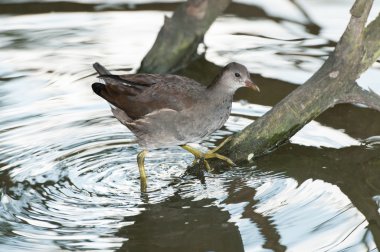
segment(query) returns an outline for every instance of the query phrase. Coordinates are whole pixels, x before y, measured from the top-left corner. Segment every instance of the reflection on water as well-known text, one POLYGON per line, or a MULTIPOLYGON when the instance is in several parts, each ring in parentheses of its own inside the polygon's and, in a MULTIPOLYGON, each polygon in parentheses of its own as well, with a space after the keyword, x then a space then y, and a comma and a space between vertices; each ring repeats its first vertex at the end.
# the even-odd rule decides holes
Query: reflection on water
MULTIPOLYGON (((149 152, 146 162, 149 184, 148 193, 140 194, 136 156, 139 150, 132 134, 112 117, 107 105, 92 93, 90 86, 96 76, 90 65, 97 60, 119 73, 135 69, 153 42, 166 14, 178 5, 173 1, 158 3, 131 1, 101 1, 90 0, 65 2, 1 1, 0 6, 0 93, 0 251, 55 251, 62 250, 147 251, 375 251, 380 245, 380 217, 379 156, 380 116, 378 112, 350 105, 340 105, 326 112, 306 127, 278 150, 248 165, 220 174, 207 174, 205 185, 183 173, 193 156, 176 147, 149 152)), ((263 114, 313 73, 332 49, 347 21, 350 3, 338 0, 323 4, 318 1, 297 1, 277 0, 269 5, 267 1, 247 0, 232 4, 224 15, 211 28, 205 39, 208 48, 205 56, 180 72, 205 83, 210 82, 223 64, 235 60, 248 66, 262 92, 257 95, 241 90, 237 93, 232 115, 225 126, 201 144, 210 148, 227 136, 241 129, 263 114)), ((378 63, 359 82, 379 92, 377 78, 380 68, 378 63)))

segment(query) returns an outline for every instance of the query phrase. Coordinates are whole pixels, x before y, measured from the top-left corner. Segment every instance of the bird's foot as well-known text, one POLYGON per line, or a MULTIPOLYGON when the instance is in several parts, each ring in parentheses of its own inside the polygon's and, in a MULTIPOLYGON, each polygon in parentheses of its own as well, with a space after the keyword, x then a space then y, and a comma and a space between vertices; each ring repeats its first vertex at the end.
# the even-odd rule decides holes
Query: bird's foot
POLYGON ((236 165, 231 159, 227 157, 217 153, 218 150, 226 143, 231 140, 231 136, 230 136, 223 140, 223 142, 216 147, 209 151, 204 154, 205 158, 205 164, 208 170, 210 167, 206 159, 216 158, 222 160, 226 162, 231 166, 236 166, 236 165))
POLYGON ((229 158, 220 154, 214 152, 214 150, 209 150, 211 151, 206 152, 203 157, 204 158, 204 162, 207 170, 209 171, 213 171, 213 170, 208 163, 207 159, 219 159, 227 163, 231 166, 235 166, 235 163, 229 158))
POLYGON ((226 139, 222 144, 215 148, 205 153, 202 152, 188 145, 182 145, 181 147, 186 150, 193 154, 195 157, 195 161, 194 159, 193 164, 197 162, 199 160, 203 160, 205 166, 207 171, 210 172, 214 170, 209 164, 207 160, 210 159, 219 159, 227 163, 231 166, 234 166, 235 164, 232 160, 227 157, 220 154, 216 153, 226 141, 226 139))

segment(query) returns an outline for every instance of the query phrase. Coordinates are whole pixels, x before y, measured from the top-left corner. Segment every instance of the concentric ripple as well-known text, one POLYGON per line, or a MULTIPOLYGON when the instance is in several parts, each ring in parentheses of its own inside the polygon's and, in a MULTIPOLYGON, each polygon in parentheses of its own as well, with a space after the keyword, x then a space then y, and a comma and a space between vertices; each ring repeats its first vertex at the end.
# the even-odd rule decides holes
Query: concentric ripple
MULTIPOLYGON (((52 123, 42 129, 35 129, 35 124, 42 124, 47 115, 43 115, 41 120, 29 121, 25 119, 25 124, 13 129, 4 127, 1 129, 6 133, 2 142, 7 139, 7 147, 1 148, 1 155, 10 157, 3 160, 1 169, 3 177, 8 178, 2 181, 1 192, 2 198, 0 222, 10 224, 9 231, 24 238, 26 244, 30 238, 40 245, 41 242, 48 247, 54 244, 72 249, 89 248, 86 244, 95 242, 103 244, 104 248, 112 248, 120 245, 121 239, 116 239, 112 235, 119 227, 125 225, 123 220, 126 216, 138 214, 145 199, 141 197, 136 160, 137 144, 125 140, 134 138, 130 133, 122 128, 112 126, 109 132, 104 131, 106 125, 116 125, 114 119, 107 116, 101 116, 85 122, 65 122, 58 127, 52 123), (45 140, 56 134, 65 135, 64 140, 55 142, 45 140), (8 135, 26 136, 22 142, 8 140, 8 135), (45 146, 39 138, 43 138, 45 143, 54 143, 45 146), (85 131, 94 123, 91 132, 85 131), (116 127, 119 132, 113 131, 116 127), (68 246, 67 241, 73 244, 68 246), (65 246, 59 244, 65 242, 65 246), (80 133, 78 137, 75 132, 80 133)), ((170 184, 175 176, 179 176, 184 170, 186 163, 177 160, 189 160, 189 155, 173 150, 162 150, 147 158, 148 173, 152 179, 149 187, 151 202, 159 201, 171 194, 170 190, 161 190, 170 184), (160 169, 154 173, 153 169, 160 169), (160 164, 165 160, 165 165, 160 164)), ((8 243, 10 239, 5 239, 3 243, 8 243)), ((54 121, 54 117, 49 119, 54 121)))
MULTIPOLYGON (((183 173, 194 157, 177 147, 150 151, 146 159, 148 179, 148 193, 141 193, 136 158, 140 150, 132 134, 112 116, 107 104, 93 93, 89 85, 97 79, 90 63, 100 61, 117 73, 125 73, 127 69, 133 69, 150 47, 167 13, 167 5, 159 5, 161 11, 152 11, 149 4, 136 11, 129 9, 122 11, 98 11, 109 7, 100 4, 95 12, 63 12, 22 15, 1 15, 0 48, 0 251, 170 251, 305 251, 375 251, 379 241, 376 231, 379 224, 379 133, 375 125, 370 133, 357 132, 358 123, 352 126, 343 124, 335 117, 312 122, 272 154, 220 174, 206 174, 206 184, 183 173)), ((231 116, 225 126, 200 144, 204 147, 212 147, 230 134, 239 131, 265 113, 284 95, 310 76, 332 49, 336 26, 347 21, 334 23, 334 32, 328 32, 324 38, 325 28, 314 24, 320 30, 312 32, 308 29, 312 20, 287 1, 275 2, 291 11, 292 15, 274 11, 265 1, 240 1, 232 7, 232 13, 217 20, 206 37, 207 48, 204 66, 207 73, 215 70, 215 62, 221 66, 228 61, 238 61, 246 65, 259 81, 261 102, 257 102, 249 92, 236 95, 231 116), (264 16, 258 20, 239 15, 237 10, 249 9, 254 13, 272 13, 274 17, 264 16)), ((363 112, 364 108, 350 107, 347 117, 352 118, 363 112)), ((370 125, 377 118, 367 110, 368 116, 361 119, 370 125)), ((112 8, 127 8, 119 1, 113 1, 112 8)), ((96 5, 99 0, 76 3, 96 5)), ((49 1, 49 9, 56 1, 49 1)), ((371 71, 378 74, 378 66, 371 71)))

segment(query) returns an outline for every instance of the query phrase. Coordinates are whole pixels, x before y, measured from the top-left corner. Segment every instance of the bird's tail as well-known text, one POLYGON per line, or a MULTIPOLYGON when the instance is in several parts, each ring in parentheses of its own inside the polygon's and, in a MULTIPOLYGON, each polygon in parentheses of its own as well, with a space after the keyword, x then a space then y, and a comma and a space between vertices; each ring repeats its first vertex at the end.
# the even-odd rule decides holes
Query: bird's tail
MULTIPOLYGON (((95 93, 102 97, 103 97, 102 92, 103 91, 105 90, 105 85, 102 83, 97 83, 99 82, 92 84, 92 88, 95 93)), ((99 75, 109 75, 110 73, 107 69, 97 62, 93 64, 94 69, 96 70, 99 75)))
POLYGON ((93 64, 94 69, 98 72, 99 75, 111 75, 111 73, 104 67, 100 64, 96 62, 96 63, 93 64))

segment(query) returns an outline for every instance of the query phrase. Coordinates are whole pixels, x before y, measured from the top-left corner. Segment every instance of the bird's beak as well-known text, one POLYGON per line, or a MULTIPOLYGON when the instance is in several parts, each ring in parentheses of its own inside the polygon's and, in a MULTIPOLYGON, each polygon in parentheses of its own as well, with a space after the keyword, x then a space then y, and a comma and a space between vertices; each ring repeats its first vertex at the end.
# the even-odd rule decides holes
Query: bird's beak
POLYGON ((258 92, 260 92, 260 91, 259 87, 255 84, 249 79, 248 78, 245 82, 245 86, 258 92))

